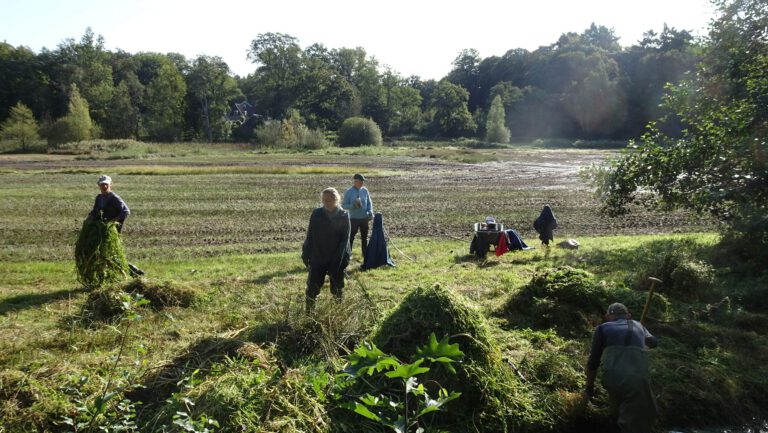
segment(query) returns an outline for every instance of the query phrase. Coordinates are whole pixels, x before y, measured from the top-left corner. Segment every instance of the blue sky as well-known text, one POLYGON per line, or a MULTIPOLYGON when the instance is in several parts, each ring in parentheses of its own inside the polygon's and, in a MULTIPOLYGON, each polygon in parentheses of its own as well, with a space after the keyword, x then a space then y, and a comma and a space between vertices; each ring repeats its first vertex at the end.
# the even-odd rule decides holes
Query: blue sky
POLYGON ((201 2, 196 0, 0 0, 0 40, 15 46, 24 45, 38 53, 43 47, 54 49, 63 40, 69 38, 80 39, 88 27, 103 37, 109 50, 121 49, 133 53, 145 51, 182 53, 190 59, 202 54, 222 57, 236 74, 245 75, 256 69, 246 58, 249 43, 260 33, 271 32, 286 33, 298 38, 302 47, 321 42, 329 48, 363 47, 367 53, 405 76, 414 74, 422 77, 439 79, 450 71, 451 63, 463 48, 476 48, 482 57, 500 55, 512 48, 534 49, 555 42, 561 34, 570 31, 581 32, 593 22, 614 29, 624 47, 636 43, 647 30, 661 31, 664 24, 703 36, 714 13, 708 0, 651 0, 635 1, 613 0, 476 0, 472 1, 394 0, 374 2, 362 0, 303 0, 285 1, 234 0, 201 2))

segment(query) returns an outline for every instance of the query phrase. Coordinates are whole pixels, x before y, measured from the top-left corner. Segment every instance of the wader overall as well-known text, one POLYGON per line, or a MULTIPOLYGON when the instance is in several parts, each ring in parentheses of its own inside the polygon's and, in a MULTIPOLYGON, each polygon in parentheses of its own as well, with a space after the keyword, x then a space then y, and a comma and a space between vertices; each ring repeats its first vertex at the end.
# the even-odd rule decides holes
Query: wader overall
POLYGON ((623 346, 609 346, 604 349, 602 360, 603 375, 602 380, 604 388, 608 391, 613 413, 618 414, 618 423, 622 433, 645 433, 650 432, 657 413, 656 402, 650 386, 650 378, 646 351, 639 347, 630 345, 630 339, 632 334, 633 320, 627 320, 628 325, 626 337, 623 346))

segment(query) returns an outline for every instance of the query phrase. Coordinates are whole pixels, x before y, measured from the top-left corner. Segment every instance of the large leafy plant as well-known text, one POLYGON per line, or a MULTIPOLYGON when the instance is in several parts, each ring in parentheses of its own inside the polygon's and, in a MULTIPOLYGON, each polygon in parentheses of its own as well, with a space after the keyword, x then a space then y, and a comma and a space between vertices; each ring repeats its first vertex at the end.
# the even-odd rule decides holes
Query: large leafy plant
POLYGON ((383 352, 373 343, 365 342, 358 346, 348 358, 348 364, 340 374, 346 390, 357 389, 349 382, 355 382, 368 390, 361 395, 354 396, 346 395, 346 400, 340 406, 389 428, 398 433, 417 432, 425 432, 423 419, 426 415, 440 411, 447 403, 458 398, 462 393, 447 390, 429 376, 431 370, 441 368, 452 374, 456 373, 454 364, 460 361, 464 354, 456 344, 450 344, 446 335, 439 342, 433 332, 427 344, 418 348, 411 362, 405 363, 383 352))

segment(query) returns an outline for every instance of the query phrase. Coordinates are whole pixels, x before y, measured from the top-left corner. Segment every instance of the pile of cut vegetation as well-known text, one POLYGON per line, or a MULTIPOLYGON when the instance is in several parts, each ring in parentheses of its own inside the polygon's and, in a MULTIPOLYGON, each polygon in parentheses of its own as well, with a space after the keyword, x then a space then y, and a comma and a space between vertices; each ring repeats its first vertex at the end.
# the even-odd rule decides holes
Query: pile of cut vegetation
POLYGON ((150 301, 150 307, 156 310, 172 307, 187 307, 191 306, 197 297, 197 293, 195 289, 169 281, 157 281, 143 278, 139 279, 137 278, 127 283, 122 287, 121 291, 131 294, 140 294, 146 299, 150 301))
POLYGON ((138 296, 149 301, 149 307, 155 310, 160 310, 170 307, 188 307, 193 303, 196 297, 196 293, 194 289, 167 281, 153 281, 145 279, 135 279, 121 286, 112 286, 91 291, 81 311, 81 316, 89 322, 109 322, 123 314, 130 304, 129 300, 138 296))
POLYGON ((75 248, 75 257, 78 281, 87 288, 91 289, 101 287, 124 280, 130 274, 123 246, 115 222, 104 222, 98 219, 88 218, 83 223, 75 248))
POLYGON ((460 349, 465 355, 455 375, 446 374, 436 380, 445 388, 462 393, 459 400, 443 418, 449 424, 457 424, 471 429, 466 423, 471 423, 485 431, 529 431, 546 430, 554 420, 547 413, 547 409, 540 406, 530 389, 523 384, 508 365, 502 361, 502 357, 491 336, 488 324, 477 308, 464 297, 440 286, 436 285, 428 288, 418 288, 409 293, 398 306, 383 321, 374 332, 372 340, 382 351, 396 356, 400 359, 410 359, 418 347, 428 341, 431 333, 441 338, 448 335, 451 344, 459 344, 460 349))
MULTIPOLYGON (((645 292, 633 291, 622 287, 609 288, 602 282, 598 282, 590 272, 566 266, 561 266, 535 275, 528 284, 510 296, 500 312, 513 328, 553 329, 560 335, 571 337, 588 335, 601 320, 608 305, 614 302, 624 303, 639 318, 646 299, 645 292)), ((665 315, 668 310, 668 302, 663 295, 658 294, 653 298, 652 309, 657 315, 665 315)))

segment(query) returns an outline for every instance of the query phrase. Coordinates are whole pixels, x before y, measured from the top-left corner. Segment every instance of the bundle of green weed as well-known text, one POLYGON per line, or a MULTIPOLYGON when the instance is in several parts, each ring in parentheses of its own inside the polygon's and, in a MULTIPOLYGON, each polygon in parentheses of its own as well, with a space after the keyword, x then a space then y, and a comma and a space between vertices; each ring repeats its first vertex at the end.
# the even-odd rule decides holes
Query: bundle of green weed
POLYGON ((602 285, 595 281, 594 276, 586 271, 564 266, 536 274, 527 285, 510 297, 503 308, 502 313, 514 327, 523 328, 528 327, 536 329, 554 328, 558 334, 566 336, 582 335, 590 330, 599 319, 607 306, 608 290, 602 285))
POLYGON ((192 288, 169 281, 157 281, 141 278, 137 278, 126 283, 121 290, 127 293, 136 293, 140 294, 146 299, 150 301, 149 306, 155 310, 159 310, 170 307, 187 307, 191 306, 197 296, 196 290, 192 288))
POLYGON ((112 288, 97 288, 89 293, 87 298, 81 310, 80 317, 85 325, 89 325, 95 322, 112 322, 122 315, 125 311, 124 296, 127 294, 120 290, 116 290, 112 288))
POLYGON ((461 392, 460 402, 440 417, 448 424, 460 424, 470 430, 478 427, 482 431, 529 431, 548 430, 554 420, 548 414, 548 409, 541 406, 530 389, 521 384, 513 370, 503 363, 501 355, 490 335, 489 327, 482 315, 466 298, 436 284, 429 288, 417 288, 408 294, 374 331, 372 340, 382 350, 404 360, 411 359, 416 350, 433 333, 438 336, 449 336, 451 344, 458 343, 465 356, 455 375, 445 374, 435 376, 439 384, 450 391, 461 392))
POLYGON ((86 288, 92 289, 121 281, 128 276, 128 264, 115 221, 106 223, 98 219, 89 218, 84 221, 75 248, 75 256, 78 279, 86 288))
MULTIPOLYGON (((546 329, 553 328, 560 335, 571 337, 588 335, 601 320, 608 305, 614 302, 622 302, 639 316, 646 298, 645 293, 632 291, 621 287, 609 289, 604 283, 596 281, 593 275, 587 271, 563 266, 534 275, 530 282, 519 291, 510 296, 500 312, 508 321, 512 327, 519 328, 546 329)), ((653 310, 656 315, 665 315, 668 309, 668 302, 662 295, 656 295, 653 301, 653 310)))

